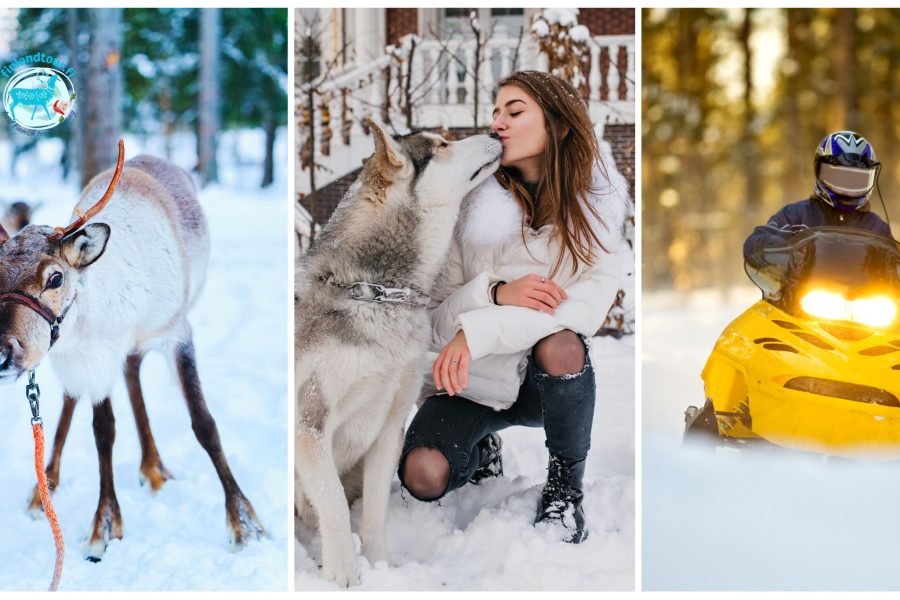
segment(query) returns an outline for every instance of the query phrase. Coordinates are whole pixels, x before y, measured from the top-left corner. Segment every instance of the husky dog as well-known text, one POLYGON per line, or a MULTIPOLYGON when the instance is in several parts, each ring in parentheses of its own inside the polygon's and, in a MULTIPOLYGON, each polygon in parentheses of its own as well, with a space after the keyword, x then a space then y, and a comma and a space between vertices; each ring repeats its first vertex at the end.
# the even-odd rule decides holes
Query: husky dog
POLYGON ((295 441, 296 509, 303 518, 307 499, 315 513, 321 535, 324 577, 343 587, 359 583, 348 505, 340 477, 361 466, 363 497, 362 552, 372 562, 387 560, 385 528, 391 482, 398 463, 405 420, 420 390, 430 326, 426 311, 427 295, 447 254, 463 197, 497 169, 502 151, 501 141, 483 134, 452 143, 435 134, 420 133, 392 139, 370 122, 376 149, 307 254, 298 261, 295 297, 296 397, 299 420, 295 441))

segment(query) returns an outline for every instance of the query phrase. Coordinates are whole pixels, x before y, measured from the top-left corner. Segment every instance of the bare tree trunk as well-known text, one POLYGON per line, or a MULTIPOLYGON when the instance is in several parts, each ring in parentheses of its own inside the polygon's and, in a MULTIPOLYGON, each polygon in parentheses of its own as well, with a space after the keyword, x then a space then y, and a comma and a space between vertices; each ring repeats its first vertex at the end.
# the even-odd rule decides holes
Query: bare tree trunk
MULTIPOLYGON (((78 167, 82 159, 79 155, 79 150, 82 146, 84 118, 75 118, 68 123, 68 127, 64 128, 68 130, 65 140, 64 165, 63 169, 64 179, 68 179, 69 173, 78 167)), ((78 40, 78 8, 66 9, 66 31, 67 43, 70 50, 69 61, 69 66, 79 73, 83 71, 83 67, 80 63, 80 56, 78 40)), ((80 103, 76 106, 76 116, 81 108, 80 103)), ((76 87, 80 88, 80 81, 76 87)))
MULTIPOLYGON (((782 102, 785 108, 785 122, 782 134, 784 141, 784 147, 789 147, 788 140, 802 139, 801 126, 797 96, 800 90, 798 83, 801 70, 800 61, 801 42, 799 36, 798 9, 788 8, 786 12, 787 22, 787 51, 786 58, 792 61, 793 71, 786 76, 785 91, 782 102)), ((785 196, 784 201, 799 199, 801 194, 800 177, 803 165, 809 163, 801 161, 800 153, 787 151, 784 155, 784 170, 782 190, 785 196)))
POLYGON ((85 185, 93 176, 116 163, 118 153, 117 142, 122 133, 122 78, 120 64, 123 37, 122 26, 122 9, 92 9, 88 11, 89 50, 85 76, 81 78, 84 94, 79 99, 79 114, 84 126, 81 144, 81 186, 85 185))
POLYGON ((164 149, 165 156, 168 160, 172 158, 173 142, 172 137, 175 130, 175 118, 172 109, 172 97, 168 79, 161 83, 159 95, 159 101, 160 111, 163 129, 164 149))
POLYGON ((407 130, 412 130, 413 126, 412 119, 412 99, 411 86, 413 71, 413 62, 415 58, 416 40, 412 38, 410 50, 407 61, 407 72, 403 92, 404 104, 403 108, 407 130))
POLYGON ((744 87, 743 106, 744 110, 743 137, 741 148, 740 164, 742 164, 745 177, 746 215, 748 220, 745 229, 748 233, 759 219, 758 211, 761 204, 761 187, 759 183, 759 171, 756 159, 757 154, 756 147, 757 142, 754 122, 756 114, 753 102, 753 69, 752 65, 753 55, 750 40, 752 33, 752 23, 753 9, 746 8, 740 34, 740 38, 744 59, 744 87))
POLYGON ((836 33, 837 37, 837 53, 835 67, 837 71, 835 79, 838 84, 838 92, 836 96, 837 108, 835 112, 836 121, 832 129, 843 129, 858 130, 859 123, 856 72, 857 68, 855 54, 855 28, 856 10, 851 8, 838 9, 836 33))
POLYGON ((744 59, 743 132, 742 141, 739 147, 740 151, 739 164, 743 165, 745 180, 745 200, 744 223, 742 229, 742 235, 747 236, 759 221, 764 218, 759 214, 762 201, 762 191, 760 183, 760 171, 757 159, 758 155, 755 123, 756 113, 753 101, 753 53, 750 40, 753 32, 753 9, 746 7, 740 33, 740 42, 742 47, 744 59))
POLYGON ((482 49, 482 40, 480 32, 475 31, 475 48, 474 67, 472 75, 474 79, 473 94, 473 125, 476 130, 479 128, 478 114, 479 110, 480 72, 480 68, 482 49))
POLYGON ((265 145, 264 170, 263 179, 261 183, 261 187, 266 187, 272 184, 274 180, 274 149, 277 126, 276 120, 271 115, 266 118, 264 123, 265 139, 265 145))
POLYGON ((677 60, 678 73, 677 82, 681 89, 694 90, 692 80, 696 75, 697 62, 696 57, 696 36, 693 30, 693 17, 691 11, 686 9, 677 9, 678 31, 678 41, 677 60))
POLYGON ((219 79, 218 74, 219 56, 219 8, 200 9, 200 45, 201 49, 198 140, 198 159, 201 182, 204 185, 218 180, 216 153, 216 139, 220 127, 219 104, 219 79))
MULTIPOLYGON (((314 121, 315 109, 315 94, 314 90, 311 86, 307 92, 307 108, 309 117, 308 134, 308 150, 310 158, 309 161, 309 168, 310 194, 316 191, 315 172, 316 163, 315 158, 315 125, 314 121)), ((311 83, 312 78, 310 73, 309 80, 311 83)))

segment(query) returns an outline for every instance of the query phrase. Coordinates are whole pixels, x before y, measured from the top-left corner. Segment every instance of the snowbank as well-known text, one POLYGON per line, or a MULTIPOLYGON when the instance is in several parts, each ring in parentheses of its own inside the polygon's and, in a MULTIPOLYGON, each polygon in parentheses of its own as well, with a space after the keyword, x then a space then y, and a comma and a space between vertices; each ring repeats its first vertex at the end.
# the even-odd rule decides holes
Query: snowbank
POLYGON ((858 462, 825 463, 819 458, 776 453, 750 454, 724 448, 708 454, 682 449, 683 411, 688 404, 703 405, 703 389, 699 373, 721 330, 760 296, 754 287, 728 293, 704 292, 689 297, 672 294, 644 294, 642 331, 643 335, 642 569, 644 590, 897 590, 900 580, 895 561, 900 522, 896 517, 896 500, 900 495, 900 482, 894 465, 858 462))
MULTIPOLYGON (((440 503, 421 503, 400 490, 399 481, 394 477, 387 529, 388 550, 391 564, 371 564, 359 556, 362 577, 361 590, 630 590, 634 588, 634 339, 596 338, 591 349, 597 377, 599 396, 594 418, 592 444, 587 464, 584 508, 591 535, 582 545, 569 545, 554 539, 550 530, 531 526, 546 473, 547 458, 542 429, 512 428, 502 431, 505 477, 466 486, 447 495, 440 503)), ((337 588, 320 577, 321 538, 305 525, 297 525, 295 545, 295 587, 299 590, 332 590, 337 588)), ((361 523, 361 502, 357 501, 350 511, 354 533, 361 523)))

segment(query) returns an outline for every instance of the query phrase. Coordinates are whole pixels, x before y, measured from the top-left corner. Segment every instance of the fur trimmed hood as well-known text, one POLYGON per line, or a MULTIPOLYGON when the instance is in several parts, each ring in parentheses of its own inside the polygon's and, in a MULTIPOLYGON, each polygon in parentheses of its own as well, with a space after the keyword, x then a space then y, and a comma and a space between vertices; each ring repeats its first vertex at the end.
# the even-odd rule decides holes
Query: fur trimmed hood
MULTIPOLYGON (((511 237, 520 237, 524 214, 512 195, 492 176, 470 192, 462 207, 457 235, 458 241, 464 245, 487 246, 491 247, 501 245, 511 237)), ((634 212, 626 178, 616 169, 609 144, 604 141, 601 145, 603 164, 606 168, 606 176, 599 165, 595 165, 593 176, 593 186, 596 192, 588 195, 588 199, 597 211, 602 221, 601 225, 589 214, 602 244, 611 251, 625 242, 627 219, 634 212)), ((542 229, 554 226, 547 225, 542 229)))

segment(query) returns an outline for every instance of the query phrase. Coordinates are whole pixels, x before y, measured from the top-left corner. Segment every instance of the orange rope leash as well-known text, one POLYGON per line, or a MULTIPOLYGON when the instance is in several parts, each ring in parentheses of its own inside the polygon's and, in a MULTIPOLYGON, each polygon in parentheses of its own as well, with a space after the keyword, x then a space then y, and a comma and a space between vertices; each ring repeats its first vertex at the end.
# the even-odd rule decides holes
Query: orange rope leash
POLYGON ((65 551, 64 540, 57 516, 51 502, 50 491, 44 465, 44 453, 45 443, 42 422, 39 412, 39 402, 40 390, 34 380, 34 370, 29 373, 29 383, 25 390, 32 412, 32 424, 35 447, 34 457, 35 469, 42 507, 47 518, 54 538, 56 553, 54 572, 49 591, 57 591, 62 573, 65 551))
POLYGON ((42 506, 49 523, 55 541, 56 557, 53 578, 48 591, 57 591, 62 573, 65 551, 64 540, 57 516, 51 502, 49 486, 44 466, 44 440, 43 429, 41 423, 34 423, 33 432, 35 443, 35 467, 42 506))

